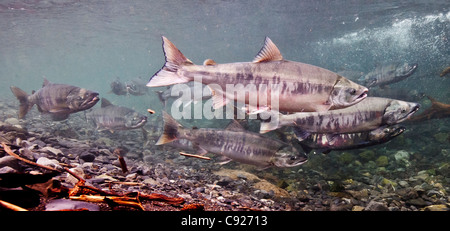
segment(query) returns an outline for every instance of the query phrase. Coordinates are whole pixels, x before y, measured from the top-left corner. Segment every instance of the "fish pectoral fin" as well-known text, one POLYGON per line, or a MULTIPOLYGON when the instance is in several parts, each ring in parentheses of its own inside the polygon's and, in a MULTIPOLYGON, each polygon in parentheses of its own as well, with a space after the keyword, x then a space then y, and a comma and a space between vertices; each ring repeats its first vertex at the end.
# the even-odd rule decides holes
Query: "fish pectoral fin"
POLYGON ((293 127, 294 134, 296 135, 298 140, 301 141, 302 141, 308 138, 311 134, 308 132, 304 130, 299 127, 293 127))
POLYGON ((277 47, 272 41, 270 38, 266 37, 265 40, 264 46, 262 48, 254 59, 253 62, 255 63, 264 62, 275 61, 279 61, 283 60, 281 53, 277 47))
POLYGON ((223 165, 224 165, 232 161, 232 159, 224 156, 222 156, 221 159, 221 161, 216 164, 223 165))
POLYGON ((230 100, 223 94, 221 93, 223 92, 218 92, 214 90, 212 90, 212 92, 213 108, 216 109, 220 108, 229 103, 230 100))
POLYGON ((193 148, 197 155, 203 156, 204 155, 208 153, 208 151, 201 147, 196 143, 193 143, 193 148))
POLYGON ((261 106, 258 106, 246 105, 244 110, 248 113, 246 114, 258 114, 268 111, 270 111, 270 107, 265 105, 261 106))

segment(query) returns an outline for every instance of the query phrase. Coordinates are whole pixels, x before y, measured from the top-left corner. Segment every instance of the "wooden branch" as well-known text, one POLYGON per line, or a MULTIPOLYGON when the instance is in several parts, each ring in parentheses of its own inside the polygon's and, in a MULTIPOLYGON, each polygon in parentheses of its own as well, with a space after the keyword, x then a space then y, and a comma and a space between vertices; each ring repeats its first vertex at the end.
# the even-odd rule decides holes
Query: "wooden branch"
POLYGON ((88 195, 82 195, 78 196, 70 196, 69 199, 76 200, 99 203, 107 203, 111 206, 114 206, 114 204, 121 205, 129 206, 138 208, 144 211, 145 210, 141 203, 140 202, 138 197, 132 198, 134 197, 120 196, 108 196, 88 195))
POLYGON ((61 171, 48 166, 41 165, 27 159, 21 157, 13 152, 12 151, 9 146, 2 142, 3 149, 4 149, 6 153, 26 163, 42 168, 53 171, 61 172, 61 171))
POLYGON ((28 210, 18 206, 2 200, 0 200, 0 206, 1 206, 8 209, 15 211, 28 211, 28 210))
POLYGON ((184 156, 197 158, 201 159, 210 160, 210 159, 211 158, 207 157, 200 155, 190 154, 182 152, 179 152, 179 154, 184 156))

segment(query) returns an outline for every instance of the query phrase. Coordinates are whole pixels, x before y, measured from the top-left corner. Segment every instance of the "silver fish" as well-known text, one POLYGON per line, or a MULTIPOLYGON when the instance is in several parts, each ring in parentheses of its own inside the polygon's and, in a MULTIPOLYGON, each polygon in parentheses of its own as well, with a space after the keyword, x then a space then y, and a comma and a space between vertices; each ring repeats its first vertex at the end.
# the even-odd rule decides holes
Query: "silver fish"
POLYGON ((360 82, 364 85, 370 88, 377 86, 383 87, 386 85, 398 82, 407 78, 413 74, 417 68, 419 64, 413 64, 411 65, 407 63, 401 64, 391 64, 383 65, 378 67, 373 71, 362 77, 361 76, 360 82))
POLYGON ((146 81, 140 78, 135 78, 125 83, 126 90, 129 94, 137 96, 148 94, 148 89, 146 86, 146 81))
POLYGON ((24 91, 14 86, 9 87, 20 103, 18 117, 21 119, 25 117, 29 110, 36 104, 40 113, 49 114, 54 121, 67 119, 71 113, 74 113, 88 109, 95 105, 99 101, 98 93, 86 89, 64 84, 59 84, 51 83, 46 79, 44 79, 43 87, 31 95, 29 95, 24 91))
POLYGON ((196 65, 188 59, 166 38, 162 37, 166 62, 163 68, 154 75, 147 84, 148 87, 158 87, 193 81, 201 82, 211 88, 214 109, 219 108, 234 100, 247 104, 253 108, 276 109, 288 112, 311 111, 326 111, 332 108, 344 108, 362 101, 367 95, 368 89, 349 80, 331 71, 315 66, 298 62, 284 60, 277 46, 267 37, 264 46, 252 62, 247 62, 220 64, 207 60, 204 65, 196 65), (237 88, 230 91, 230 86, 237 88), (272 98, 279 102, 271 102, 272 98), (255 101, 249 98, 254 97, 255 101))
POLYGON ((402 122, 408 118, 419 109, 421 104, 386 98, 371 97, 367 97, 363 103, 359 103, 350 107, 341 109, 333 110, 326 112, 311 112, 295 113, 287 115, 280 114, 271 116, 273 121, 261 121, 260 133, 264 133, 278 128, 284 126, 295 126, 298 133, 300 132, 304 134, 298 137, 300 140, 304 139, 312 133, 328 133, 332 134, 345 133, 350 133, 374 130, 383 125, 393 125, 402 122))
POLYGON ((203 155, 209 152, 222 155, 230 160, 234 160, 242 163, 265 167, 269 167, 273 166, 280 167, 292 167, 300 165, 307 161, 307 156, 302 152, 297 151, 294 147, 283 142, 265 137, 258 134, 246 131, 236 122, 231 123, 225 130, 208 128, 186 129, 163 110, 164 128, 163 133, 156 144, 161 145, 179 139, 185 139, 191 141, 198 152, 198 154, 203 155))
POLYGON ((196 103, 203 100, 209 99, 212 97, 212 93, 209 87, 196 82, 188 82, 190 83, 172 85, 172 86, 163 91, 156 91, 160 100, 165 108, 166 103, 170 98, 179 99, 177 107, 179 107, 182 103, 186 103, 185 106, 189 106, 192 102, 196 103), (186 96, 183 94, 186 92, 191 95, 186 96))
POLYGON ((116 80, 110 83, 111 91, 113 93, 117 95, 126 95, 128 93, 127 90, 126 85, 117 78, 116 80))
POLYGON ((88 121, 92 121, 96 126, 98 130, 108 130, 112 131, 117 130, 127 130, 140 128, 144 126, 147 121, 147 117, 140 113, 136 111, 129 108, 118 106, 113 105, 106 99, 102 97, 101 108, 96 108, 86 112, 85 114, 88 121))
POLYGON ((313 149, 319 150, 323 152, 328 152, 332 150, 343 150, 356 149, 375 145, 385 143, 391 140, 404 132, 406 129, 405 127, 398 125, 394 125, 390 126, 382 126, 374 130, 362 132, 352 133, 330 134, 314 133, 309 136, 305 139, 300 142, 301 145, 304 151, 308 153, 313 149))

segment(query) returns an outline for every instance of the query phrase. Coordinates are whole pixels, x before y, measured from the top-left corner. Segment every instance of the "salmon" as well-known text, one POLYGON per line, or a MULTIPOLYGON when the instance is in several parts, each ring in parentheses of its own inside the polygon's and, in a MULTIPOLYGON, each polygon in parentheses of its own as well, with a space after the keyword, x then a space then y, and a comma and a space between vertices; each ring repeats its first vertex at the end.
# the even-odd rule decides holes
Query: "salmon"
POLYGON ((256 133, 246 131, 235 120, 225 129, 200 128, 192 129, 185 128, 174 119, 167 112, 163 111, 164 127, 163 133, 156 144, 161 145, 177 140, 183 139, 191 142, 193 147, 199 155, 204 155, 207 153, 213 153, 221 155, 227 159, 227 162, 233 160, 246 164, 255 165, 264 168, 275 166, 278 167, 292 167, 301 165, 307 161, 307 156, 303 151, 299 151, 287 143, 262 136, 256 133))
POLYGON ((64 84, 58 84, 49 82, 47 79, 44 79, 43 87, 37 91, 30 95, 29 94, 17 87, 13 86, 9 87, 20 103, 18 117, 20 119, 24 118, 30 109, 36 104, 38 109, 41 113, 50 115, 53 120, 58 121, 67 119, 70 114, 86 110, 94 106, 99 100, 98 93, 96 92, 70 85, 64 84))
POLYGON ((392 125, 400 123, 407 119, 419 109, 421 104, 386 98, 374 97, 369 97, 362 103, 345 108, 336 110, 331 110, 327 112, 311 112, 295 113, 287 115, 270 116, 274 120, 261 122, 260 133, 264 133, 278 128, 284 126, 293 126, 297 131, 299 140, 305 139, 312 133, 328 133, 332 134, 368 131, 372 130, 384 125, 392 125))
POLYGON ((355 104, 366 98, 368 90, 367 88, 351 81, 346 78, 326 69, 308 64, 285 60, 276 46, 270 39, 266 38, 264 46, 252 62, 243 62, 219 64, 211 60, 206 60, 203 65, 196 65, 182 54, 166 37, 162 37, 163 41, 163 46, 166 62, 162 69, 152 76, 147 85, 149 87, 159 87, 194 81, 200 82, 211 88, 213 105, 214 109, 220 108, 233 100, 250 106, 250 111, 265 110, 274 110, 288 112, 300 112, 327 111, 331 109, 344 108, 355 104))

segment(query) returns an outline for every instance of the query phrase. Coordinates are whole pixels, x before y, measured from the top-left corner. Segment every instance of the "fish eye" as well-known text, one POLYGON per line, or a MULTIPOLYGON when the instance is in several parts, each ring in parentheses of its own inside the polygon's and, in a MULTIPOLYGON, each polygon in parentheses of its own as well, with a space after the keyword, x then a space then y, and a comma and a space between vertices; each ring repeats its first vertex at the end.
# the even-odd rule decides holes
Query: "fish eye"
POLYGON ((404 113, 406 112, 406 109, 402 109, 401 112, 404 113))
POLYGON ((356 89, 352 88, 351 90, 350 88, 350 94, 354 95, 355 93, 356 95, 356 89))
POLYGON ((297 157, 295 156, 291 156, 290 159, 291 160, 293 161, 297 159, 297 157))

